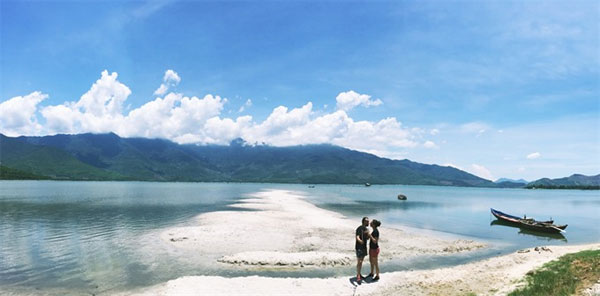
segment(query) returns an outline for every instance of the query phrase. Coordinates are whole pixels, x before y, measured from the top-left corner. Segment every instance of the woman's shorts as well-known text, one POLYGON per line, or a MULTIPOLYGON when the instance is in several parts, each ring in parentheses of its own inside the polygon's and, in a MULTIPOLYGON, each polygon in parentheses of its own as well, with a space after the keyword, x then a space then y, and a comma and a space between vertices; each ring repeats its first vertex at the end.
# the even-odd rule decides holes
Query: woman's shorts
POLYGON ((377 257, 380 251, 380 248, 376 248, 378 249, 370 249, 369 252, 370 257, 377 257))
POLYGON ((358 248, 360 249, 356 249, 356 254, 357 258, 363 258, 365 257, 367 253, 367 249, 366 248, 364 249, 358 248))

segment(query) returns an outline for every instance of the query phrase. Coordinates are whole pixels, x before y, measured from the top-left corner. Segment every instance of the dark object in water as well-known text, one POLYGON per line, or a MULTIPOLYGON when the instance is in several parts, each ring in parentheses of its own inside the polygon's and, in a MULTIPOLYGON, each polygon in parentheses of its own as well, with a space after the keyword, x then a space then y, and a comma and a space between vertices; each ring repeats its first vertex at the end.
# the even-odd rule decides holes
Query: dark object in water
POLYGON ((563 232, 568 225, 556 225, 549 223, 554 221, 537 221, 533 219, 522 218, 503 213, 492 208, 491 207, 491 212, 497 219, 508 222, 520 227, 531 230, 550 233, 558 233, 563 232))
POLYGON ((315 186, 313 185, 309 185, 308 188, 315 188, 315 186))
POLYGON ((366 188, 367 187, 371 186, 371 184, 369 183, 365 183, 366 188))
POLYGON ((398 194, 397 199, 400 200, 407 200, 407 197, 406 196, 402 194, 398 194))

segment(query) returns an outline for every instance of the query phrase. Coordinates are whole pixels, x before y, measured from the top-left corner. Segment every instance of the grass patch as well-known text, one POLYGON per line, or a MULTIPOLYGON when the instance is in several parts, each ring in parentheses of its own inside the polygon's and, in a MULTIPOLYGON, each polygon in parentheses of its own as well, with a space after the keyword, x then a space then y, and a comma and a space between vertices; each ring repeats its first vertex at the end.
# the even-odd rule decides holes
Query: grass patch
POLYGON ((600 276, 600 250, 589 250, 565 255, 556 260, 544 264, 541 268, 526 276, 527 285, 510 293, 509 296, 516 296, 525 295, 530 296, 567 295, 571 295, 588 287, 595 283, 600 276))

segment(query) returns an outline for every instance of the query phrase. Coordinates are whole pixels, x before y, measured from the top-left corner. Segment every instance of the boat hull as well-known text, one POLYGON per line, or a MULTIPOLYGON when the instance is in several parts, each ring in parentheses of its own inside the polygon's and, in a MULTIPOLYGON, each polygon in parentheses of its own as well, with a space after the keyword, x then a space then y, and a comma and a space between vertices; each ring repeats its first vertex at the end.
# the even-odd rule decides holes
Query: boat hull
POLYGON ((559 233, 563 231, 569 225, 555 225, 551 223, 546 222, 542 222, 536 221, 532 219, 525 219, 507 214, 496 210, 492 208, 491 213, 498 219, 512 224, 519 227, 526 229, 540 232, 551 233, 559 233))

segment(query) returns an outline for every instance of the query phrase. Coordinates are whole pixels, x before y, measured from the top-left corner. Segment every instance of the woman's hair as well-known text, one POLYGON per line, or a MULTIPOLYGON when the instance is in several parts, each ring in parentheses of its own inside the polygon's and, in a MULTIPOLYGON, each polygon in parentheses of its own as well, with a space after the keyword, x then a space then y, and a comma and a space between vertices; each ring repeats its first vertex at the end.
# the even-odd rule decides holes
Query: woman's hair
POLYGON ((379 227, 381 224, 381 222, 379 220, 373 219, 372 222, 375 227, 379 227))

